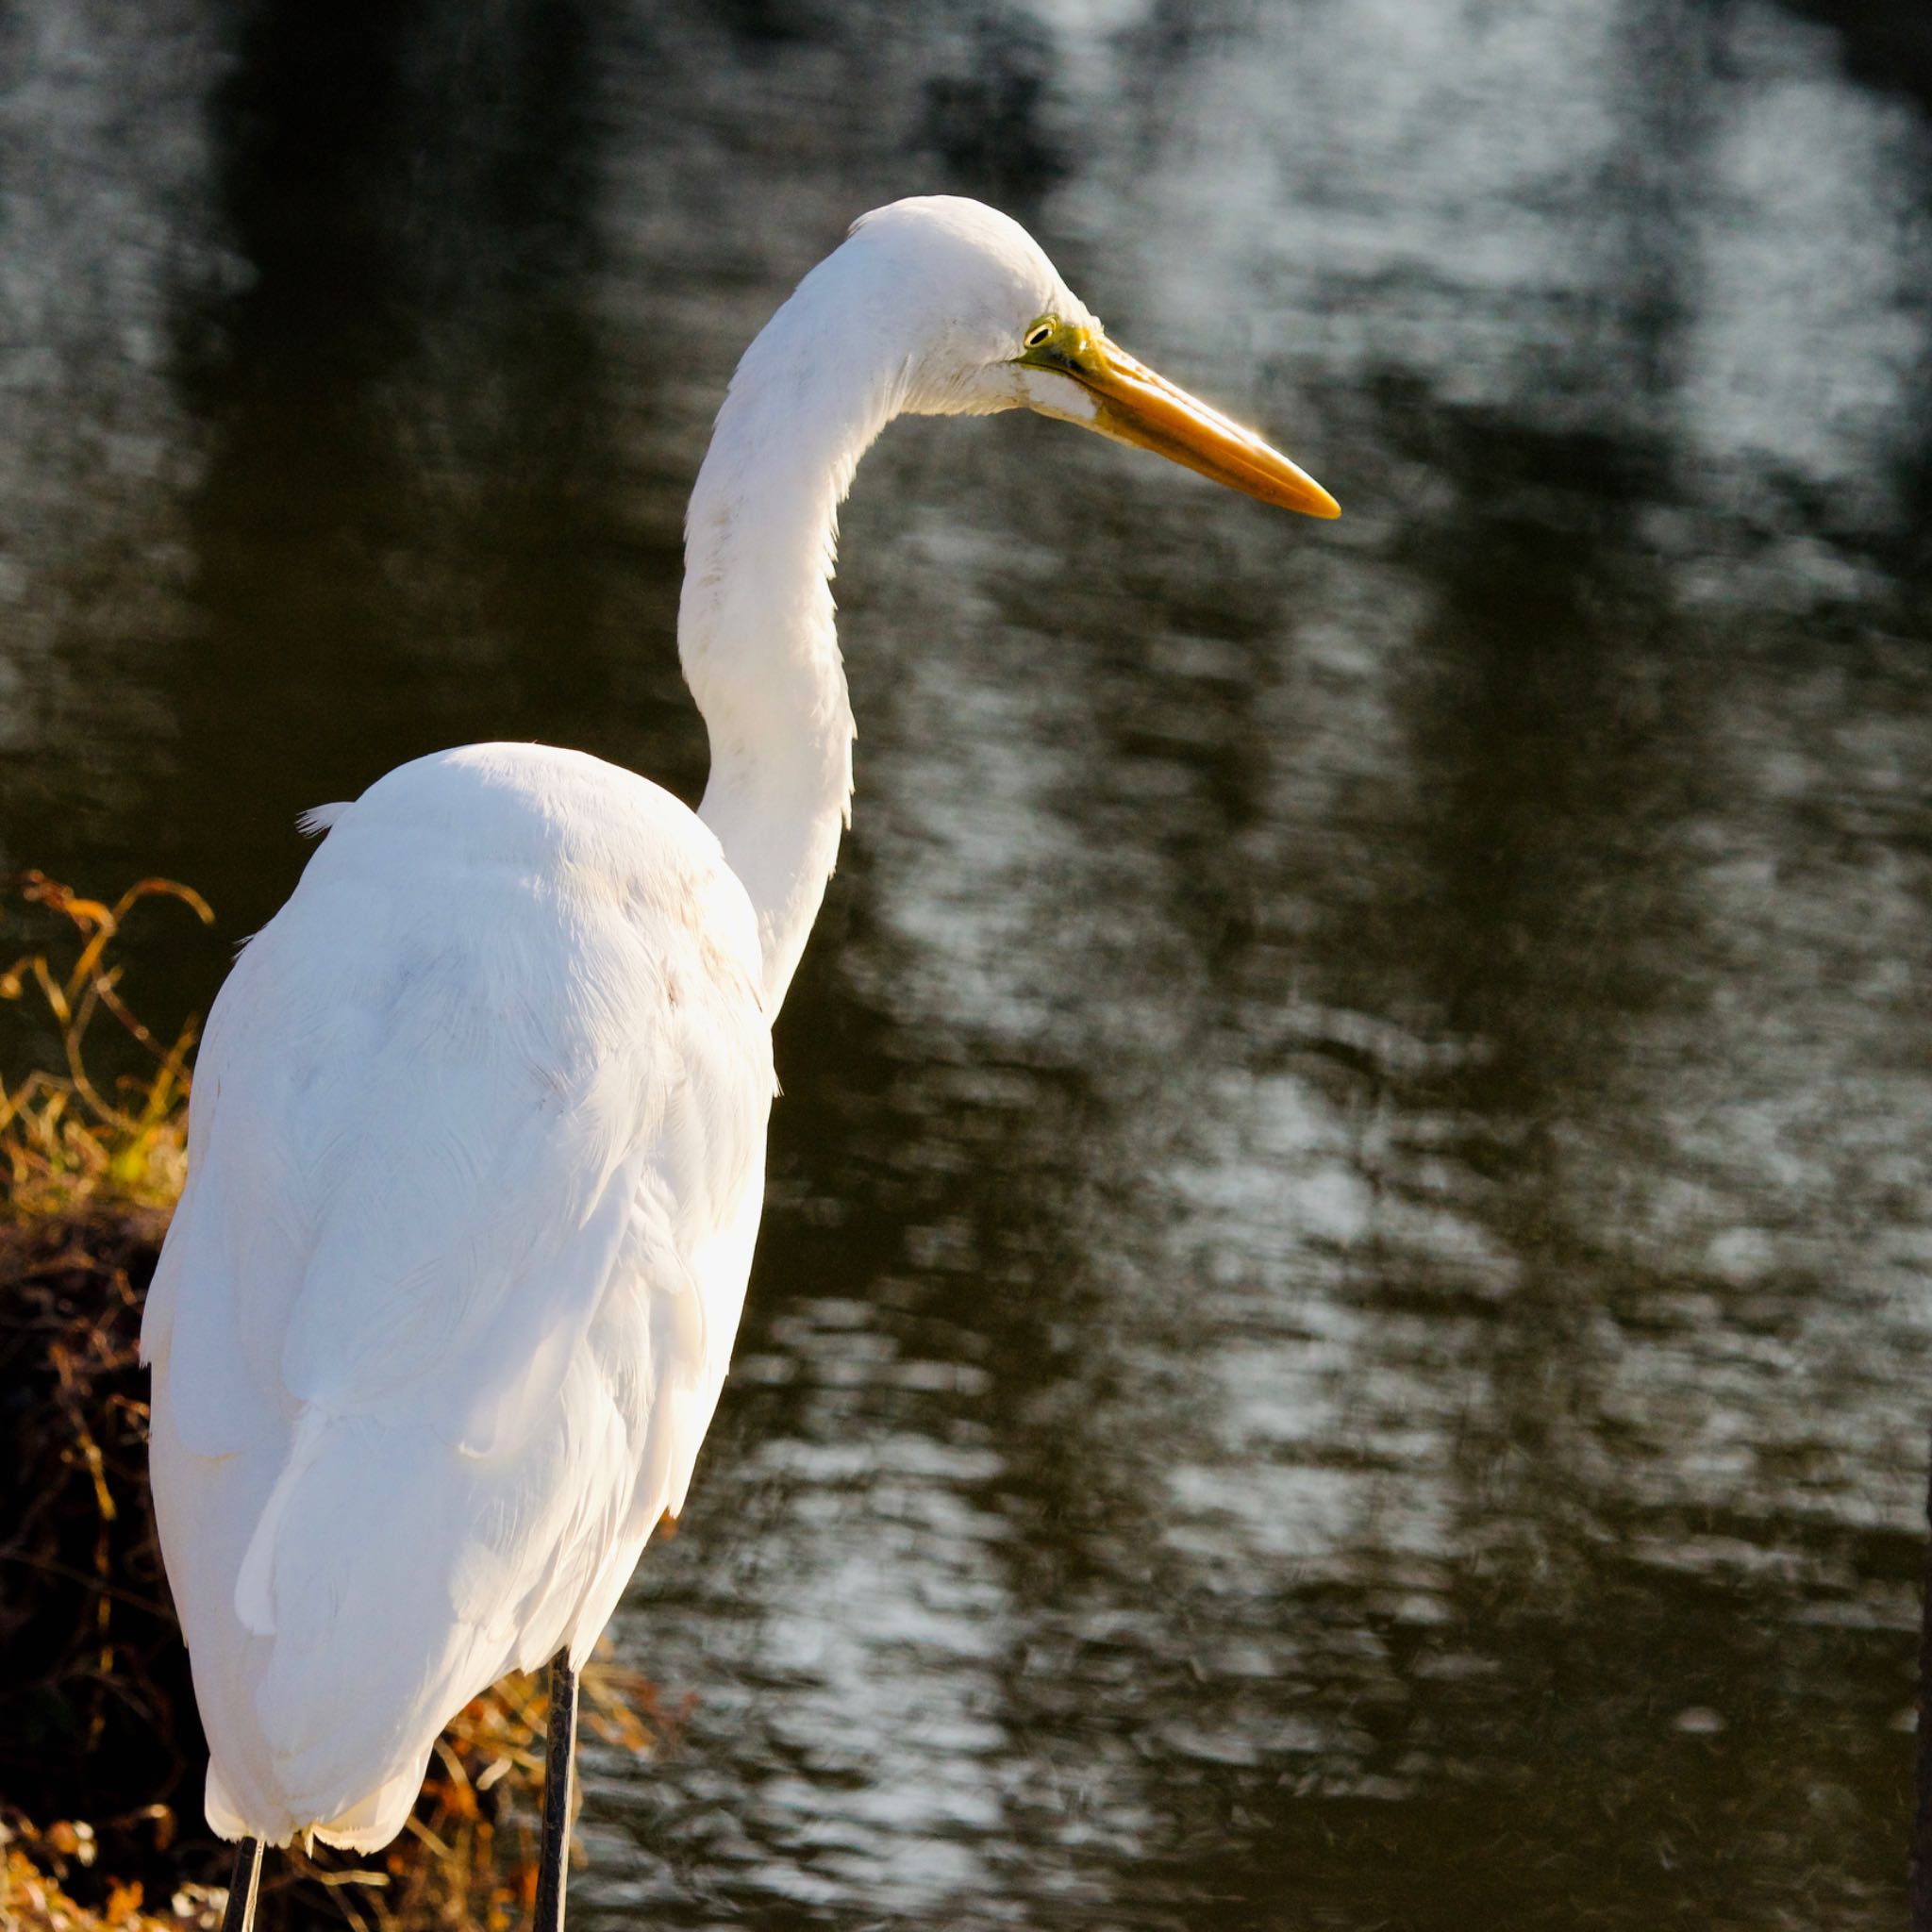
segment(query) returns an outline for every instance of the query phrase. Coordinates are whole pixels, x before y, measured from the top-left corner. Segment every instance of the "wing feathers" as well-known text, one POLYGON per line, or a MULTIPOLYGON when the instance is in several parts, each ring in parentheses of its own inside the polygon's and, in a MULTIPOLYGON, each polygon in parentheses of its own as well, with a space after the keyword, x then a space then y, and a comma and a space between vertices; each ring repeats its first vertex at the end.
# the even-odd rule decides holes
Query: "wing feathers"
POLYGON ((541 748, 495 747, 405 768, 336 817, 292 900, 243 953, 210 1018, 194 1098, 190 1180, 157 1275, 142 1342, 156 1367, 156 1494, 215 1761, 210 1813, 277 1841, 311 1824, 369 1846, 394 1833, 432 1738, 454 1710, 508 1667, 594 1638, 649 1531, 687 1484, 735 1331, 756 1221, 772 1074, 752 911, 697 821, 642 780, 541 748))

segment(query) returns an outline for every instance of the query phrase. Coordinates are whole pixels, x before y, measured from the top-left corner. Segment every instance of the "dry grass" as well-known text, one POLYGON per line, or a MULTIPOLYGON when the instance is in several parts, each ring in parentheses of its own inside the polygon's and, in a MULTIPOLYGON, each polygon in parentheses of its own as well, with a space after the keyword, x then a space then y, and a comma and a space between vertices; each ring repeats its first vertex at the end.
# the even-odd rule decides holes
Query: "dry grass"
POLYGON ((93 1200, 110 1198, 144 1206, 173 1203, 183 1180, 189 1063, 199 1024, 190 1019, 166 1045, 130 1010, 118 991, 124 968, 109 957, 129 915, 143 902, 165 898, 186 907, 204 924, 212 924, 213 912, 196 891, 174 881, 154 877, 139 880, 111 904, 84 896, 35 871, 5 882, 27 905, 49 914, 49 943, 18 958, 0 976, 0 1001, 40 997, 58 1032, 64 1063, 60 1071, 28 1070, 14 1086, 0 1079, 0 1160, 5 1162, 4 1208, 16 1218, 68 1213, 93 1200), (111 1094, 102 1092, 88 1070, 86 1050, 90 1032, 103 1013, 119 1026, 151 1065, 145 1076, 122 1080, 111 1094))
MULTIPOLYGON (((266 1860, 257 1919, 258 1927, 349 1927, 355 1932, 402 1932, 402 1928, 446 1927, 452 1932, 506 1932, 529 1918, 537 1884, 538 1825, 547 1701, 539 1682, 514 1675, 467 1706, 438 1742, 423 1791, 402 1836, 374 1858, 292 1847, 266 1860)), ((112 1860, 112 1834, 83 1819, 63 1817, 37 1825, 18 1806, 0 1806, 0 1926, 11 1932, 215 1932, 225 1903, 229 1849, 197 1836, 180 1846, 175 1860, 149 1856, 144 1875, 129 1876, 112 1860)), ((583 1729, 606 1741, 643 1755, 657 1751, 681 1720, 658 1714, 654 1688, 641 1675, 599 1657, 581 1676, 583 1729)), ((178 1821, 172 1806, 157 1804, 142 1813, 159 1855, 170 1851, 178 1821)))
POLYGON ((28 1932, 217 1932, 225 1894, 219 1889, 186 1880, 172 1888, 160 1911, 149 1903, 142 1880, 109 1880, 98 1905, 84 1905, 72 1898, 55 1874, 75 1867, 85 1872, 96 1862, 99 1849, 88 1824, 63 1820, 38 1829, 21 1814, 0 1815, 0 1926, 28 1932))
MULTIPOLYGON (((25 903, 47 918, 49 940, 0 975, 0 999, 40 999, 58 1032, 63 1068, 0 1082, 0 1926, 22 1932, 175 1932, 218 1922, 229 1857, 199 1817, 205 1749, 158 1554, 147 1492, 145 1376, 136 1359, 141 1304, 184 1169, 192 1021, 163 1043, 125 1005, 114 950, 132 910, 151 898, 175 899, 206 922, 211 915, 198 894, 166 880, 144 879, 110 906, 32 873, 11 882, 25 903), (87 1065, 89 1033, 105 1013, 132 1041, 147 1070, 103 1091, 87 1065)), ((274 1855, 265 1872, 258 1924, 265 1928, 508 1927, 525 1918, 534 1896, 545 1697, 541 1685, 514 1677, 469 1705, 440 1741, 407 1832, 378 1857, 274 1855)), ((649 1681, 599 1657, 583 1673, 584 1730, 617 1747, 647 1755, 675 1735, 684 1713, 662 1714, 649 1681)))

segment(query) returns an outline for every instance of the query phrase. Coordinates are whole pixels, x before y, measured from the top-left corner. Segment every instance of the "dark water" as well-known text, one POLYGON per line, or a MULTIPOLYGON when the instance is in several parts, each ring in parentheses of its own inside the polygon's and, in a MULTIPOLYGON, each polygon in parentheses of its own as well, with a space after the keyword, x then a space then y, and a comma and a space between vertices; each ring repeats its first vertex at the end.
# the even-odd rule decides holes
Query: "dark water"
POLYGON ((934 187, 983 193, 1027 221, 1124 341, 1273 429, 1344 502, 1341 525, 1299 524, 1050 423, 905 425, 860 475, 839 591, 861 729, 856 828, 781 1029, 771 1204, 735 1373, 682 1534, 647 1556, 617 1641, 696 1712, 671 1762, 590 1755, 585 1924, 1152 1928, 1881 1927, 1900 1922, 1918 1532, 1932 1365, 1932 49, 1916 8, 1716 0, 1312 0, 1297 5, 1064 0, 919 13, 871 4, 236 7, 28 0, 0 15, 0 856, 104 889, 155 868, 197 883, 223 914, 211 939, 154 920, 129 990, 159 1018, 209 998, 227 948, 286 893, 303 858, 291 821, 413 753, 475 737, 548 737, 699 789, 705 751, 672 655, 681 504, 735 356, 791 283, 867 205, 934 187))

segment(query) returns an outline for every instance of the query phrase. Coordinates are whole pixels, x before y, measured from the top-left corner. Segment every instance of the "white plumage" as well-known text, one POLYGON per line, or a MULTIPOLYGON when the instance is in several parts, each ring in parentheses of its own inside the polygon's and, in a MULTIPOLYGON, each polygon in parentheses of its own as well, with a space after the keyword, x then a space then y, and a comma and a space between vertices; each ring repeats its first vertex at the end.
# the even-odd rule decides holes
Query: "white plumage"
POLYGON ((153 1481, 159 1529, 211 1750, 207 1809, 219 1832, 283 1843, 303 1832, 367 1850, 400 1830, 441 1725, 505 1671, 590 1650, 655 1524, 681 1508, 727 1366, 756 1237, 773 1074, 770 1028, 824 893, 850 794, 852 726, 828 593, 838 507, 863 449, 894 414, 1033 408, 1150 446, 1272 500, 1332 514, 1329 499, 1281 457, 1119 353, 1021 228, 977 204, 936 198, 878 210, 808 276, 745 356, 723 410, 691 504, 679 651, 712 739, 712 776, 697 816, 642 778, 571 751, 497 743, 441 754, 395 770, 354 803, 310 815, 325 836, 289 903, 243 952, 213 1008, 195 1079, 188 1179, 147 1303, 142 1351, 153 1366, 153 1481))
POLYGON ((207 1795, 216 1829, 280 1841, 310 1826, 345 1844, 385 1843, 412 1803, 433 1739, 457 1707, 501 1674, 592 1643, 656 1522, 680 1509, 738 1323, 758 1209, 772 1063, 755 913, 713 839, 687 809, 648 782, 568 751, 491 745, 424 759, 390 774, 336 820, 290 904, 244 952, 212 1012, 197 1086, 189 1181, 149 1300, 156 1502, 214 1757, 207 1795))

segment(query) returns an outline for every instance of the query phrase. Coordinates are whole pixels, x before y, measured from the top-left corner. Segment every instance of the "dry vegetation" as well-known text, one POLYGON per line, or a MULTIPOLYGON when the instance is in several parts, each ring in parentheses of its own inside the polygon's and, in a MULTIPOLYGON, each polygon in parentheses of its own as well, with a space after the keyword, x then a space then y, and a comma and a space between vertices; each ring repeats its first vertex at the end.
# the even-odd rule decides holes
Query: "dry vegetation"
POLYGON ((146 1207, 173 1203, 183 1179, 188 1064, 198 1028, 190 1020, 165 1046, 132 1011, 120 994, 123 965, 109 955, 131 911, 144 901, 168 898, 186 906, 206 924, 214 915, 199 894, 173 881, 148 877, 132 886, 112 905, 81 896, 37 872, 8 882, 25 908, 45 909, 49 941, 15 959, 0 977, 0 1000, 18 1002, 38 996, 58 1034, 64 1064, 59 1071, 30 1069, 9 1085, 0 1061, 0 1158, 6 1164, 4 1212, 13 1220, 73 1212, 100 1198, 146 1207), (111 1097, 103 1094, 89 1073, 86 1051, 91 1030, 105 1012, 149 1062, 144 1075, 123 1077, 111 1097))
MULTIPOLYGON (((115 945, 142 902, 170 898, 208 919, 199 895, 165 880, 143 880, 110 906, 30 874, 10 883, 17 906, 43 924, 47 939, 0 975, 0 998, 36 1006, 59 1041, 62 1067, 0 1079, 0 1924, 26 1932, 146 1932, 217 1924, 228 1857, 199 1815, 205 1751, 146 1498, 146 1380, 136 1360, 141 1303, 183 1173, 192 1024, 165 1040, 150 1032, 123 1001, 115 945), (104 1015, 120 1029, 142 1068, 101 1090, 88 1070, 89 1032, 104 1015)), ((266 1868, 259 1923, 265 1927, 511 1926, 533 1899, 543 1705, 541 1685, 512 1679, 466 1707, 439 1744, 408 1832, 376 1857, 276 1856, 266 1868)), ((631 1752, 655 1751, 672 1730, 645 1679, 598 1660, 584 1673, 585 1730, 631 1752)))

